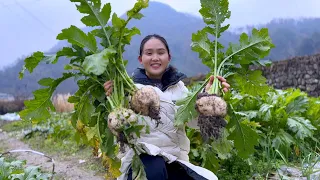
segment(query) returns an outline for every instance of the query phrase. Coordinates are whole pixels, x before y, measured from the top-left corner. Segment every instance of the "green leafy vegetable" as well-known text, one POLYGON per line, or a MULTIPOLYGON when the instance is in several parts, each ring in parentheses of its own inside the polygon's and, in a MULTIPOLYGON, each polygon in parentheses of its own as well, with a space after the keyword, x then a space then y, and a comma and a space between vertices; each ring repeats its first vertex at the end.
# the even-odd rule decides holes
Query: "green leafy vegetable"
POLYGON ((82 30, 75 26, 71 25, 69 28, 65 29, 62 30, 62 31, 57 37, 58 40, 68 40, 69 43, 77 45, 83 48, 86 47, 91 51, 94 53, 96 52, 98 47, 97 48, 96 40, 93 34, 89 32, 88 35, 83 32, 82 30))
POLYGON ((41 85, 49 87, 37 90, 33 93, 34 95, 34 99, 30 100, 28 100, 24 102, 26 107, 24 110, 19 113, 22 118, 27 119, 31 119, 35 121, 40 121, 46 119, 50 117, 50 112, 48 111, 54 111, 55 109, 52 103, 51 98, 51 97, 53 93, 56 89, 59 84, 65 80, 75 75, 72 73, 65 73, 62 77, 55 80, 54 80, 50 78, 46 78, 39 81, 40 86, 41 85))
POLYGON ((146 175, 146 173, 144 169, 144 166, 141 160, 140 159, 137 154, 135 154, 132 161, 132 167, 133 171, 132 175, 132 179, 137 180, 147 180, 146 175))
POLYGON ((252 128, 245 124, 238 121, 234 131, 230 134, 229 138, 234 141, 234 145, 235 147, 238 151, 238 155, 243 158, 247 158, 252 154, 253 154, 255 150, 255 146, 256 144, 257 146, 259 137, 256 131, 255 132, 252 128))
POLYGON ((0 157, 0 179, 7 180, 11 179, 20 180, 39 179, 48 179, 53 176, 52 175, 48 173, 42 173, 40 167, 36 166, 26 166, 26 161, 22 161, 18 160, 10 162, 5 159, 6 158, 0 157))
MULTIPOLYGON (((234 141, 234 146, 237 150, 239 156, 246 158, 250 156, 254 151, 259 142, 259 135, 255 129, 259 124, 249 122, 252 119, 244 119, 250 117, 253 119, 259 115, 251 109, 257 107, 257 99, 249 97, 261 96, 268 92, 269 90, 266 80, 258 70, 253 71, 249 69, 249 65, 268 65, 268 62, 261 59, 267 56, 274 46, 272 43, 268 33, 268 29, 264 28, 260 29, 253 29, 250 35, 243 33, 240 36, 238 44, 230 44, 226 50, 219 41, 222 34, 229 28, 229 24, 224 23, 231 15, 229 8, 229 4, 228 0, 201 0, 201 8, 199 12, 207 26, 192 35, 192 42, 191 46, 193 51, 198 52, 199 56, 203 63, 211 69, 211 73, 208 75, 213 75, 214 77, 221 76, 226 78, 230 77, 230 83, 232 88, 235 92, 239 92, 246 96, 240 98, 234 97, 233 93, 224 94, 221 90, 221 84, 216 77, 208 92, 210 94, 215 94, 219 96, 225 95, 225 99, 228 104, 228 120, 227 131, 231 131, 227 139, 234 141), (247 103, 246 107, 241 107, 236 109, 232 108, 238 104, 238 102, 251 101, 251 106, 247 103), (249 112, 245 112, 246 108, 249 112)), ((175 118, 175 125, 182 125, 198 116, 198 112, 194 110, 196 98, 210 78, 207 78, 205 82, 190 94, 178 104, 181 105, 175 118)))
MULTIPOLYGON (((228 0, 215 0, 211 1, 207 0, 201 0, 201 7, 200 12, 207 26, 193 35, 192 38, 192 49, 198 53, 204 64, 208 66, 212 71, 212 75, 217 76, 225 76, 224 72, 228 72, 229 74, 233 71, 235 73, 247 70, 247 66, 255 64, 260 61, 260 59, 268 55, 269 51, 274 47, 268 34, 268 30, 263 28, 262 30, 253 29, 251 37, 244 33, 240 36, 240 41, 239 45, 235 44, 231 44, 227 51, 223 52, 223 46, 218 41, 222 33, 228 29, 229 25, 222 26, 225 20, 230 17, 229 5, 228 0), (209 38, 209 34, 214 36, 214 40, 212 42, 209 38)), ((257 92, 257 90, 262 90, 266 92, 265 78, 262 77, 258 70, 254 72, 248 72, 244 80, 240 74, 234 77, 237 77, 235 88, 242 88, 246 85, 250 85, 251 92, 257 92), (244 85, 243 82, 247 82, 244 85)), ((188 100, 182 100, 182 102, 186 102, 178 111, 180 112, 175 121, 176 125, 180 125, 192 119, 186 119, 186 117, 191 117, 190 114, 194 116, 197 114, 188 107, 194 107, 196 94, 205 86, 201 86, 197 91, 187 97, 188 100)), ((219 90, 221 86, 217 78, 215 78, 214 82, 209 91, 209 94, 220 94, 219 90)), ((203 83, 208 83, 208 80, 203 83)))
MULTIPOLYGON (((53 63, 57 62, 58 58, 64 56, 70 59, 70 63, 64 66, 66 71, 62 77, 57 79, 47 78, 42 79, 38 83, 46 88, 41 89, 34 91, 34 98, 25 102, 26 109, 20 112, 21 118, 31 120, 34 122, 41 121, 50 118, 51 112, 55 110, 51 100, 53 94, 60 83, 69 78, 74 77, 79 87, 76 93, 67 100, 74 104, 75 109, 72 114, 71 121, 73 126, 77 131, 77 137, 81 137, 96 149, 100 148, 110 159, 113 164, 120 162, 115 155, 119 146, 115 142, 115 135, 109 130, 107 117, 113 110, 123 108, 128 108, 129 104, 128 95, 132 95, 137 89, 132 80, 126 71, 126 66, 127 62, 123 59, 124 46, 130 43, 133 35, 140 34, 139 28, 134 27, 130 29, 126 27, 132 19, 140 19, 144 16, 140 13, 141 9, 148 7, 149 0, 138 0, 132 9, 128 10, 126 19, 121 19, 115 12, 111 17, 111 4, 107 3, 103 5, 100 0, 91 1, 83 0, 70 0, 84 16, 81 20, 86 26, 94 27, 94 29, 87 33, 73 25, 68 28, 62 30, 57 36, 57 40, 65 40, 69 42, 68 46, 63 48, 55 54, 51 55, 45 55, 41 52, 35 52, 30 57, 26 58, 24 66, 20 73, 20 77, 23 78, 24 71, 27 70, 31 73, 41 62, 48 63, 53 63), (108 80, 114 80, 114 87, 112 95, 106 98, 103 85, 108 80), (102 48, 97 47, 100 40, 102 48)), ((131 134, 140 135, 140 131, 145 127, 133 124, 126 132, 131 138, 131 134)), ((139 169, 133 169, 138 178, 143 177, 146 175, 139 169)))
POLYGON ((105 49, 99 53, 91 55, 86 57, 83 63, 83 67, 86 73, 92 73, 96 75, 100 75, 104 73, 107 69, 107 67, 109 63, 109 56, 113 56, 111 55, 116 53, 116 51, 114 49, 108 48, 106 49, 105 49))

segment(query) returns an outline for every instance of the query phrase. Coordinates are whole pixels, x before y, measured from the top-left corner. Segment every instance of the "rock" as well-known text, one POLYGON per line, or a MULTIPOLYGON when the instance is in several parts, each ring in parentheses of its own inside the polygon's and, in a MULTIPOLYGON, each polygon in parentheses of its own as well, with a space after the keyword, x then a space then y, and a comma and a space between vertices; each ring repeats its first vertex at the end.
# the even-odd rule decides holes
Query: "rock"
POLYGON ((280 169, 284 175, 292 177, 302 177, 302 173, 299 169, 291 167, 283 166, 281 166, 280 169))
POLYGON ((306 90, 310 92, 310 91, 314 91, 316 89, 317 85, 307 85, 306 88, 306 90))
POLYGON ((309 74, 305 74, 305 78, 308 79, 311 77, 309 74))
POLYGON ((307 88, 305 86, 301 85, 299 85, 298 88, 302 90, 305 90, 307 88))
POLYGON ((80 164, 82 164, 86 162, 86 160, 81 160, 80 158, 79 163, 80 164))

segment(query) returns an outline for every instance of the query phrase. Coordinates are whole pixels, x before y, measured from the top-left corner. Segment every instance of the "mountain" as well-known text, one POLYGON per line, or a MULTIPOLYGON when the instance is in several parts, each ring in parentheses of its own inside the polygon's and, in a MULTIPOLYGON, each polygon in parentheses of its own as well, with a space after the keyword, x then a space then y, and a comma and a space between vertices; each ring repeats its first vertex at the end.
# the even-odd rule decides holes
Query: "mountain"
MULTIPOLYGON (((189 76, 192 76, 208 72, 208 68, 202 64, 198 57, 198 54, 192 51, 190 47, 192 34, 205 26, 201 18, 184 13, 177 12, 169 6, 158 2, 150 2, 150 6, 142 11, 145 17, 140 20, 134 20, 127 26, 131 27, 135 26, 140 29, 141 35, 134 36, 130 45, 125 48, 124 57, 128 62, 127 69, 130 75, 133 70, 139 66, 138 57, 140 42, 144 36, 151 34, 159 34, 165 37, 169 45, 172 57, 172 65, 176 66, 181 71, 189 76)), ((270 35, 276 47, 271 52, 268 58, 275 61, 288 58, 294 56, 313 54, 320 51, 320 18, 318 19, 304 19, 299 21, 288 19, 274 20, 267 24, 256 26, 258 28, 265 27, 269 28, 270 35)), ((0 82, 0 92, 18 95, 30 95, 31 92, 41 87, 37 83, 42 77, 50 77, 57 78, 62 74, 64 65, 69 61, 65 58, 60 58, 57 64, 52 65, 42 64, 37 67, 31 75, 26 73, 24 80, 18 80, 18 74, 24 64, 22 57, 16 64, 0 72, 1 81, 0 82)), ((225 46, 230 42, 236 43, 239 38, 239 32, 250 31, 254 26, 248 26, 243 29, 235 31, 228 31, 223 34, 220 42, 225 46)), ((59 86, 58 91, 63 93, 72 92, 78 89, 74 81, 70 80, 59 86)), ((53 53, 69 44, 65 41, 60 41, 47 52, 53 53)), ((82 29, 87 33, 91 28, 86 27, 82 29)))

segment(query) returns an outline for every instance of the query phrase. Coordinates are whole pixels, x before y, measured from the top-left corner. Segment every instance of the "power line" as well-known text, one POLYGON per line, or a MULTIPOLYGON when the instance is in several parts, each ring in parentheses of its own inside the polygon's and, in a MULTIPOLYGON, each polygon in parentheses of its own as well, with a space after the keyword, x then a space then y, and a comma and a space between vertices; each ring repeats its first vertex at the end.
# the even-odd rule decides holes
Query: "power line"
POLYGON ((16 5, 17 5, 30 16, 36 21, 49 31, 54 34, 55 34, 53 30, 45 24, 31 12, 17 1, 18 0, 15 0, 16 5))
MULTIPOLYGON (((8 8, 16 5, 16 3, 6 4, 5 4, 1 2, 2 8, 8 8)), ((23 3, 33 4, 37 2, 41 1, 43 0, 29 0, 31 1, 26 1, 23 3)))
POLYGON ((0 4, 3 8, 7 9, 19 17, 20 19, 25 20, 25 19, 21 17, 23 16, 21 16, 17 13, 14 12, 10 7, 11 6, 6 5, 2 2, 0 2, 0 4))

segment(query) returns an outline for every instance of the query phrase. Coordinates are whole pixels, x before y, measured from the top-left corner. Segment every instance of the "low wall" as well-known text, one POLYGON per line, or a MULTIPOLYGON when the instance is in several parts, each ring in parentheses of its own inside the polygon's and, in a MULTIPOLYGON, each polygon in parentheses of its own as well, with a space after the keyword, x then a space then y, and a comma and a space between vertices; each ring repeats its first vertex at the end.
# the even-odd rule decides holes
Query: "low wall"
POLYGON ((264 67, 260 68, 263 72, 263 74, 267 79, 268 84, 278 89, 284 89, 292 87, 298 88, 306 92, 311 96, 316 96, 316 97, 320 96, 320 54, 315 54, 317 55, 307 56, 295 57, 291 59, 275 62, 269 67, 264 67))

